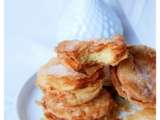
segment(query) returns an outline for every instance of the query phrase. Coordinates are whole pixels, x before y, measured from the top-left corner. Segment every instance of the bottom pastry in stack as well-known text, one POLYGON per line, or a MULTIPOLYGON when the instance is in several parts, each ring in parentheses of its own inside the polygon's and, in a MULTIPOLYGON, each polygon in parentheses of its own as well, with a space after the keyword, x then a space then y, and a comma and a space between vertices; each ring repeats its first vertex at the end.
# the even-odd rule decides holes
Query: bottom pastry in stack
POLYGON ((38 74, 37 81, 36 81, 38 86, 42 89, 44 95, 41 104, 43 108, 45 115, 45 119, 52 120, 104 120, 110 118, 111 116, 112 111, 115 107, 116 106, 110 95, 106 90, 102 89, 102 84, 104 76, 103 73, 103 68, 101 65, 93 63, 85 65, 80 71, 75 71, 71 69, 66 67, 62 64, 59 62, 58 58, 53 58, 45 65, 41 68, 38 74))
POLYGON ((43 99, 41 105, 42 103, 43 109, 44 107, 45 117, 49 120, 103 120, 111 118, 112 113, 115 107, 115 104, 112 99, 110 95, 107 91, 103 89, 99 94, 99 95, 92 100, 86 103, 80 104, 82 105, 70 106, 66 105, 59 101, 55 101, 53 97, 54 96, 46 95, 45 95, 43 99))

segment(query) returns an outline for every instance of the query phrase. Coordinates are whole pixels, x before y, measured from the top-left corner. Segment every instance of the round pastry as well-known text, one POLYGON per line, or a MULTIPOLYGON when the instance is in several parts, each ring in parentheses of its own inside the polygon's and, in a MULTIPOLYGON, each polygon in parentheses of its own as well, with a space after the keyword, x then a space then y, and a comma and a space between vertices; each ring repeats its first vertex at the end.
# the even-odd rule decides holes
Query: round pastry
POLYGON ((102 65, 97 64, 95 63, 87 64, 79 71, 75 71, 70 69, 66 67, 62 64, 60 62, 58 58, 53 58, 45 65, 41 68, 37 75, 37 80, 36 82, 39 87, 43 89, 44 88, 48 87, 52 87, 60 91, 68 91, 78 89, 85 88, 90 85, 97 83, 97 81, 101 80, 102 76, 103 78, 103 73, 102 69, 103 69, 102 65))
POLYGON ((119 35, 120 36, 116 35, 118 36, 114 36, 111 40, 105 39, 100 39, 87 41, 69 40, 63 41, 60 43, 58 45, 56 49, 57 54, 60 59, 61 62, 70 68, 76 70, 76 71, 82 68, 83 68, 84 65, 82 65, 86 63, 95 62, 100 63, 106 65, 110 65, 114 66, 117 65, 117 64, 128 56, 127 47, 124 41, 124 37, 119 35))
POLYGON ((85 88, 79 89, 68 91, 61 91, 54 89, 50 87, 46 88, 45 92, 43 93, 47 96, 52 98, 56 101, 58 101, 62 102, 67 105, 70 106, 79 105, 87 102, 91 100, 97 96, 102 88, 102 80, 97 81, 95 84, 90 85, 85 88))
POLYGON ((107 91, 103 90, 102 90, 97 97, 90 101, 86 103, 80 105, 74 106, 67 106, 61 102, 56 101, 50 97, 45 95, 42 101, 42 105, 44 109, 45 112, 48 112, 59 118, 69 120, 98 120, 103 117, 106 116, 109 118, 112 113, 112 111, 115 106, 115 104, 112 99, 110 95, 107 91))
POLYGON ((143 106, 144 107, 149 107, 154 108, 156 103, 156 79, 155 81, 156 73, 156 54, 155 50, 146 46, 140 45, 138 46, 132 46, 128 47, 129 53, 130 53, 129 57, 118 64, 118 66, 112 68, 111 73, 112 71, 112 81, 114 86, 118 92, 120 96, 122 96, 128 99, 129 101, 137 103, 143 106))

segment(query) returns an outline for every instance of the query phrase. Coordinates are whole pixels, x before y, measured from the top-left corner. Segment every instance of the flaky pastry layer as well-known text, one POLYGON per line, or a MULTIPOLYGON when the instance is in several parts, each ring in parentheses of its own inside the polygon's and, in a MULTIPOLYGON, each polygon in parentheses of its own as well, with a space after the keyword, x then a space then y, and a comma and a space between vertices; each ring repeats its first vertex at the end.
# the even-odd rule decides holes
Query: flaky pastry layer
POLYGON ((125 44, 123 36, 119 36, 114 36, 111 40, 105 39, 94 40, 84 41, 69 40, 63 41, 60 43, 58 45, 56 49, 58 56, 63 64, 64 64, 70 68, 76 70, 83 68, 83 64, 89 62, 97 62, 102 64, 115 66, 116 65, 121 61, 126 58, 127 58, 128 55, 127 48, 126 44, 125 44))
POLYGON ((86 64, 81 71, 78 72, 70 69, 66 67, 62 64, 60 63, 59 59, 55 58, 53 58, 45 65, 41 67, 41 68, 37 74, 37 80, 36 82, 38 86, 43 89, 44 88, 49 86, 60 91, 68 91, 82 88, 86 88, 86 87, 95 83, 103 78, 104 75, 103 74, 102 68, 103 68, 101 65, 93 63, 94 64, 86 64))
POLYGON ((112 81, 114 86, 117 90, 119 94, 120 95, 128 99, 129 101, 137 103, 143 106, 144 107, 149 107, 154 108, 156 103, 156 82, 155 78, 156 74, 156 55, 155 50, 146 46, 140 45, 138 46, 132 46, 128 47, 128 48, 130 55, 129 57, 118 64, 118 66, 112 68, 112 81))
POLYGON ((80 105, 74 106, 67 106, 63 104, 60 102, 58 102, 51 98, 52 97, 45 96, 42 101, 42 105, 44 109, 45 112, 49 112, 53 114, 57 117, 62 119, 71 120, 94 120, 99 119, 105 116, 109 117, 112 113, 112 111, 115 106, 115 104, 112 99, 110 95, 106 90, 102 90, 98 96, 92 100, 86 103, 80 105))

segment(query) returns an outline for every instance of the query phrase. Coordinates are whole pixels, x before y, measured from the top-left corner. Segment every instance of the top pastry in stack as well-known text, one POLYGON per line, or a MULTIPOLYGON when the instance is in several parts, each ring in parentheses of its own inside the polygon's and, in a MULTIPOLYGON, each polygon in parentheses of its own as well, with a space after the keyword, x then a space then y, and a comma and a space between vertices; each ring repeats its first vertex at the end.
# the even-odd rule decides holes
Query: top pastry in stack
MULTIPOLYGON (((127 84, 120 83, 122 76, 117 73, 118 69, 124 68, 123 67, 119 67, 123 61, 127 60, 136 56, 130 51, 137 51, 132 49, 125 44, 123 36, 115 36, 110 40, 107 39, 83 41, 70 40, 62 41, 56 48, 57 57, 51 59, 46 65, 42 66, 37 75, 37 84, 43 92, 43 97, 40 103, 43 108, 45 117, 46 120, 115 120, 120 118, 115 117, 115 113, 117 110, 118 106, 115 100, 112 99, 112 95, 110 91, 103 88, 104 83, 108 85, 113 85, 116 89, 119 94, 130 101, 140 101, 144 98, 154 103, 155 96, 154 91, 149 93, 147 97, 139 97, 139 99, 132 97, 141 93, 133 89, 132 90, 128 89, 130 87, 124 86, 127 84), (111 66, 109 70, 110 76, 109 80, 105 70, 106 66, 111 66), (151 100, 150 96, 153 96, 151 100), (130 90, 129 94, 127 92, 130 90)), ((128 67, 127 62, 125 67, 132 75, 132 71, 128 67)), ((138 83, 141 88, 143 79, 138 83)), ((124 69, 122 69, 122 74, 126 74, 124 69)), ((139 73, 137 76, 143 74, 140 70, 139 73)), ((153 69, 149 67, 149 70, 154 72, 153 69)), ((149 90, 151 91, 153 89, 147 89, 146 94, 149 90)), ((146 82, 151 81, 149 77, 146 82)), ((144 87, 149 84, 143 84, 143 88, 144 87)), ((130 81, 130 79, 125 79, 125 81, 130 81)), ((150 85, 154 88, 154 84, 150 85)), ((138 65, 133 64, 134 67, 138 65)), ((131 86, 132 81, 128 86, 129 85, 131 86)), ((145 66, 143 64, 141 67, 145 66)))

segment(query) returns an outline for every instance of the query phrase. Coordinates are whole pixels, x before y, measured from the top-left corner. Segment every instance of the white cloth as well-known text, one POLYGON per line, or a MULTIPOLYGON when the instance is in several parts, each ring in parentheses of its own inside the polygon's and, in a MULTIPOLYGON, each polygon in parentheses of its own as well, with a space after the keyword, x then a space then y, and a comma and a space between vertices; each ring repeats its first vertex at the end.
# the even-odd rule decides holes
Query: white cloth
MULTIPOLYGON (((5 114, 6 120, 18 120, 16 113, 16 98, 20 89, 24 83, 31 75, 35 73, 42 64, 46 63, 53 53, 53 48, 56 44, 58 40, 55 38, 56 34, 58 22, 62 14, 64 14, 67 7, 72 0, 50 0, 46 1, 32 0, 6 0, 6 17, 6 23, 5 21, 6 26, 5 33, 6 37, 5 44, 5 76, 5 114)), ((110 6, 116 11, 122 22, 124 29, 124 33, 129 43, 143 43, 153 47, 155 46, 155 1, 153 0, 106 0, 106 4, 110 6)))

